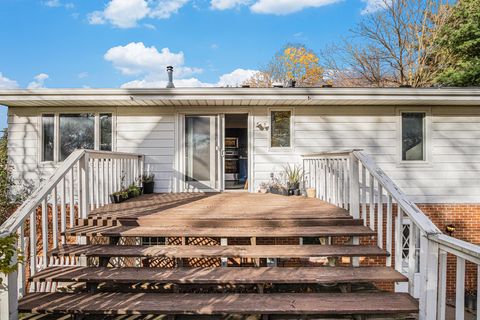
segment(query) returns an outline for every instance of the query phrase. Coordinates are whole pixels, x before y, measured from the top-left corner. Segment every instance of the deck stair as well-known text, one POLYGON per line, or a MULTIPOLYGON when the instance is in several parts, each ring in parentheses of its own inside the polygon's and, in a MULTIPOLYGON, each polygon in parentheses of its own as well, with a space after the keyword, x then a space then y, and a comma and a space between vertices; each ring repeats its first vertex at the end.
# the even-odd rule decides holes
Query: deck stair
POLYGON ((19 303, 19 311, 29 313, 71 314, 75 316, 113 315, 223 316, 232 314, 246 317, 250 315, 275 319, 279 316, 304 319, 328 317, 361 317, 376 316, 396 318, 400 316, 409 317, 418 313, 418 303, 408 294, 383 291, 379 287, 393 287, 393 283, 409 281, 406 277, 390 267, 362 264, 363 259, 384 259, 389 253, 376 245, 375 233, 360 220, 351 218, 346 210, 316 199, 249 194, 244 193, 188 197, 179 201, 170 201, 168 195, 141 196, 121 204, 104 206, 92 211, 88 219, 79 219, 60 236, 85 238, 85 244, 64 244, 50 252, 53 257, 82 257, 82 266, 51 266, 30 277, 30 285, 46 282, 59 282, 57 292, 27 294, 19 303), (172 260, 174 265, 158 267, 150 265, 152 259, 172 260), (188 263, 192 259, 201 264, 204 259, 218 262, 214 267, 208 264, 193 266, 188 263), (145 239, 162 239, 163 243, 145 244, 145 239), (199 245, 191 239, 208 239, 208 245, 199 245), (175 239, 178 243, 172 244, 166 239, 175 239), (357 246, 352 239, 363 240, 357 246), (281 266, 279 261, 285 261, 287 266, 281 266), (307 239, 316 240, 306 245, 307 239))

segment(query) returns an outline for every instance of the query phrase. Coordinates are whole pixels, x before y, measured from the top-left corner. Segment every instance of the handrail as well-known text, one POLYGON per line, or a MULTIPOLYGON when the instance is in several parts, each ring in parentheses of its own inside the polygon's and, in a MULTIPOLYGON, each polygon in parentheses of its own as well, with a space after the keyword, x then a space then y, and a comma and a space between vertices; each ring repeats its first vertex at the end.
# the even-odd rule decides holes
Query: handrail
MULTIPOLYGON (((302 156, 305 188, 314 189, 316 197, 348 210, 354 218, 363 218, 365 225, 376 231, 378 247, 384 248, 395 257, 395 269, 405 274, 408 278, 408 292, 413 296, 419 298, 420 320, 444 320, 446 311, 447 283, 447 253, 456 256, 456 280, 455 284, 456 304, 455 315, 456 319, 464 319, 464 301, 466 261, 476 264, 480 276, 480 246, 460 240, 444 234, 365 152, 358 149, 352 149, 306 154, 302 156), (393 205, 398 205, 395 220, 393 205), (404 235, 404 226, 408 226, 408 233, 404 235), (405 259, 404 252, 407 248, 408 253, 405 259), (395 252, 391 241, 395 241, 395 252), (382 220, 386 217, 385 228, 382 220), (415 277, 418 272, 421 277, 415 277)), ((385 265, 392 266, 392 257, 387 257, 385 265)), ((479 275, 477 289, 480 296, 480 277, 479 275)), ((359 266, 358 260, 352 260, 353 266, 359 266)), ((359 240, 353 237, 353 244, 359 244, 359 240)), ((480 309, 480 300, 477 305, 480 309)))
POLYGON ((436 226, 421 210, 417 205, 410 200, 407 196, 390 178, 366 153, 359 151, 354 151, 353 153, 356 157, 382 185, 392 196, 402 208, 409 217, 421 230, 427 234, 438 234, 442 232, 436 226))
POLYGON ((74 150, 62 164, 44 184, 33 191, 33 192, 20 206, 0 227, 0 238, 5 237, 16 231, 28 216, 38 205, 38 199, 41 199, 48 195, 52 190, 71 168, 74 164, 82 158, 86 152, 86 150, 74 150))
POLYGON ((74 151, 73 151, 61 165, 48 179, 41 187, 36 189, 22 204, 0 227, 0 238, 5 237, 16 231, 31 212, 33 210, 38 206, 38 200, 43 198, 52 192, 52 191, 59 182, 65 176, 75 163, 79 161, 85 154, 89 155, 90 159, 97 159, 106 156, 112 159, 129 157, 134 158, 144 156, 136 153, 129 153, 91 150, 79 149, 74 151))

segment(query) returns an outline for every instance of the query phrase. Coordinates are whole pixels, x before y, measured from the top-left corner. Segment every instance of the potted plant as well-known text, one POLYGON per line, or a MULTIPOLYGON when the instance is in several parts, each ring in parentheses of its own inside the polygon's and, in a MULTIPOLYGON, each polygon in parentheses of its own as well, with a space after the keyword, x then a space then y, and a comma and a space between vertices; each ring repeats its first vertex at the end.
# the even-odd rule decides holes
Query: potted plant
MULTIPOLYGON (((476 310, 477 300, 478 298, 476 292, 472 290, 466 290, 465 293, 465 308, 469 309, 470 310, 476 310)), ((478 313, 478 310, 477 311, 478 313)))
POLYGON ((301 167, 297 165, 292 166, 288 163, 284 168, 285 175, 287 179, 287 184, 288 194, 291 195, 300 195, 300 181, 302 180, 303 176, 303 171, 301 167))
POLYGON ((120 203, 128 199, 129 197, 129 195, 128 190, 120 190, 122 191, 115 192, 110 195, 110 199, 112 203, 120 203))
POLYGON ((155 175, 152 173, 147 173, 142 176, 143 193, 146 194, 152 194, 154 191, 154 179, 155 175))
POLYGON ((273 194, 286 195, 288 194, 288 190, 280 183, 277 181, 272 181, 272 182, 269 187, 269 192, 273 194))
POLYGON ((259 190, 260 193, 268 193, 269 189, 269 184, 265 182, 261 182, 263 183, 260 183, 259 190))
POLYGON ((138 196, 141 195, 142 191, 140 187, 134 184, 131 184, 128 188, 128 196, 129 198, 133 198, 138 196))

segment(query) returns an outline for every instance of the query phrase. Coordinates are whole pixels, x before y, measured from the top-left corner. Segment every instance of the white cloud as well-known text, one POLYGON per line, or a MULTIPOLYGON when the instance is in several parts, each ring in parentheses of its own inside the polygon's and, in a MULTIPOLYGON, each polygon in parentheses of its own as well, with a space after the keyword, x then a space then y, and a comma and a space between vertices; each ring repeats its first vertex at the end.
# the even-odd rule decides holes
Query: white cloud
POLYGON ((43 1, 42 4, 49 7, 64 7, 68 9, 70 9, 74 8, 74 4, 72 3, 67 3, 63 4, 60 0, 46 0, 48 1, 43 1))
POLYGON ((6 77, 0 72, 0 89, 15 89, 19 87, 19 86, 17 82, 18 81, 12 80, 6 77))
POLYGON ((311 8, 324 6, 339 2, 342 0, 294 0, 296 1, 288 0, 259 0, 250 7, 251 11, 257 13, 266 14, 285 15, 297 12, 307 8, 311 8))
POLYGON ((219 79, 219 81, 216 86, 219 86, 224 87, 229 86, 233 87, 240 86, 247 80, 252 77, 252 76, 258 72, 257 70, 241 69, 240 68, 235 70, 230 73, 222 75, 219 79))
POLYGON ((362 0, 362 2, 366 3, 366 4, 365 8, 361 11, 361 14, 368 14, 373 13, 377 11, 381 10, 385 8, 386 4, 385 0, 362 0))
POLYGON ((82 72, 78 74, 78 78, 81 79, 87 78, 89 76, 88 72, 82 72))
POLYGON ((252 0, 211 0, 211 8, 217 10, 223 10, 230 9, 243 5, 247 5, 252 2, 250 1, 252 0))
POLYGON ((186 76, 190 74, 200 73, 201 69, 184 66, 184 56, 183 52, 174 53, 168 48, 163 48, 159 52, 155 46, 147 47, 141 42, 133 42, 123 46, 119 46, 109 49, 104 56, 105 60, 112 62, 113 65, 125 75, 156 74, 160 72, 163 74, 166 67, 170 65, 176 69, 176 73, 182 76, 186 76))
MULTIPOLYGON (((185 5, 189 0, 160 0, 156 5, 156 6, 151 8, 150 11, 149 16, 153 18, 166 19, 170 18, 171 15, 177 13, 179 9, 185 5)), ((150 1, 153 2, 155 1, 150 1)))
POLYGON ((179 9, 185 5, 190 0, 111 0, 103 11, 93 11, 87 15, 87 19, 90 24, 104 24, 108 22, 117 27, 122 28, 131 28, 137 26, 139 21, 147 17, 161 19, 168 19, 173 14, 177 13, 179 9))
MULTIPOLYGON (((219 81, 215 83, 202 82, 202 81, 196 78, 176 79, 174 76, 174 81, 175 87, 228 87, 226 86, 233 87, 241 86, 245 81, 259 71, 255 70, 237 69, 229 73, 225 74, 219 77, 219 81)), ((151 79, 151 77, 147 77, 139 80, 134 80, 126 83, 121 86, 123 88, 165 88, 167 84, 167 80, 163 79, 161 80, 155 79, 151 79)))
POLYGON ((40 73, 34 77, 34 81, 30 82, 27 87, 27 89, 38 89, 45 88, 44 83, 49 77, 49 75, 44 73, 40 73))

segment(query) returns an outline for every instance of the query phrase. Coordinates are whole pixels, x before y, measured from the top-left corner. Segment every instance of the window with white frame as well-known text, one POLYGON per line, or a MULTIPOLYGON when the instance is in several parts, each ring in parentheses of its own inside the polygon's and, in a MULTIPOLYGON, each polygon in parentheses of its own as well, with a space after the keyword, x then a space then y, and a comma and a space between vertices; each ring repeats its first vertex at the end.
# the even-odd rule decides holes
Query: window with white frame
POLYGON ((401 161, 426 161, 426 112, 401 112, 401 161))
POLYGON ((270 141, 270 147, 275 148, 290 148, 292 143, 292 123, 291 125, 292 117, 292 110, 270 110, 270 126, 271 130, 270 141))
POLYGON ((108 151, 112 150, 112 113, 59 113, 55 114, 42 114, 42 157, 41 161, 64 161, 75 149, 92 149, 108 151))

